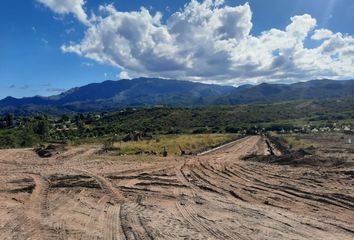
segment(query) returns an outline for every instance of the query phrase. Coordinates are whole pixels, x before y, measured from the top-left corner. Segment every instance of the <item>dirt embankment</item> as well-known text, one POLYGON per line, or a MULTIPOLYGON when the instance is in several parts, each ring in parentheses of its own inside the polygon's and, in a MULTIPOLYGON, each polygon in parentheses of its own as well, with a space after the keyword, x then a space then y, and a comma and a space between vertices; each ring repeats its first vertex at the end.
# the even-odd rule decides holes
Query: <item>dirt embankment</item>
MULTIPOLYGON (((348 161, 348 156, 342 156, 338 154, 337 156, 327 156, 318 151, 313 147, 304 148, 296 150, 291 149, 286 142, 276 137, 266 136, 268 137, 264 137, 268 154, 265 155, 261 154, 261 155, 253 153, 242 158, 243 160, 254 161, 262 162, 272 164, 287 165, 297 167, 303 166, 322 167, 354 167, 354 161, 348 161)), ((341 152, 340 150, 345 151, 345 150, 337 148, 336 151, 341 152)), ((328 150, 323 150, 323 152, 328 152, 328 150)))

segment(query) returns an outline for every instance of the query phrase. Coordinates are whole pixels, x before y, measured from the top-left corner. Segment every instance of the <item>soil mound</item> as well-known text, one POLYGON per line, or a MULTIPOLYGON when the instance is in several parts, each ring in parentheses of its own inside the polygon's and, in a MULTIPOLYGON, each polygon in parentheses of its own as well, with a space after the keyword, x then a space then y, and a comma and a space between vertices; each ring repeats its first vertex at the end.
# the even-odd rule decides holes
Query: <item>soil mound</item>
POLYGON ((339 167, 350 166, 354 165, 353 163, 348 162, 343 158, 337 158, 321 157, 314 154, 313 148, 306 149, 301 149, 296 151, 292 151, 286 154, 280 156, 270 155, 266 156, 262 155, 254 155, 254 154, 243 157, 243 160, 262 162, 272 164, 284 165, 288 165, 296 167, 306 166, 319 167, 339 167))
POLYGON ((45 145, 41 145, 41 146, 33 150, 38 154, 39 157, 44 158, 49 158, 56 154, 60 154, 60 153, 65 151, 66 149, 65 144, 50 144, 46 146, 45 145))

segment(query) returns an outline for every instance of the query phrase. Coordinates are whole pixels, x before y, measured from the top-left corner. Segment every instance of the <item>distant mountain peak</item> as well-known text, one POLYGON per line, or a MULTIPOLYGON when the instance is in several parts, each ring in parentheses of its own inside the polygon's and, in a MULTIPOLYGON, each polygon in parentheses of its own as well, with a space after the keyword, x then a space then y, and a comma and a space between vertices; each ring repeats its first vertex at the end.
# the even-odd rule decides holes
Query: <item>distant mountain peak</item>
POLYGON ((209 97, 215 97, 231 93, 236 88, 228 86, 211 85, 202 83, 178 80, 169 80, 157 78, 152 78, 143 77, 130 80, 125 79, 121 80, 109 80, 99 83, 93 83, 80 87, 73 88, 59 94, 48 97, 38 97, 17 99, 11 98, 7 98, 0 101, 0 113, 11 111, 20 111, 24 109, 28 106, 39 111, 45 108, 59 109, 74 111, 97 111, 107 109, 129 106, 138 106, 162 104, 180 106, 197 105, 201 104, 200 100, 209 97))
POLYGON ((274 102, 305 99, 313 99, 318 100, 354 96, 354 80, 341 81, 337 80, 316 80, 291 84, 280 84, 262 83, 258 85, 243 85, 238 87, 224 86, 180 80, 141 77, 136 79, 129 80, 125 79, 121 80, 109 80, 99 83, 93 83, 80 87, 73 88, 58 95, 47 97, 42 97, 38 96, 19 99, 11 97, 7 97, 0 101, 0 115, 9 112, 16 112, 20 114, 26 114, 26 111, 33 112, 51 111, 55 112, 78 111, 98 111, 114 109, 130 106, 151 106, 155 105, 188 106, 223 105, 230 105, 255 103, 274 102))

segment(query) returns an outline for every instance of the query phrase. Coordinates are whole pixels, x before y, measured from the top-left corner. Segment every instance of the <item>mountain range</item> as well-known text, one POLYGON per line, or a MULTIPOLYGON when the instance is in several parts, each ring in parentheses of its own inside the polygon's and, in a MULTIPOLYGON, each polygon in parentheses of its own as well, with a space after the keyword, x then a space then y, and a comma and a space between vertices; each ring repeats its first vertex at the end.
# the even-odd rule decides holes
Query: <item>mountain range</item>
POLYGON ((343 81, 335 80, 316 80, 291 84, 271 84, 263 83, 259 85, 243 85, 239 87, 224 86, 177 80, 168 80, 156 78, 139 78, 130 80, 107 81, 100 83, 95 83, 84 86, 71 89, 58 95, 47 97, 36 96, 18 99, 12 97, 8 97, 0 101, 0 114, 4 114, 8 112, 14 112, 15 114, 24 115, 39 112, 47 112, 53 114, 60 114, 66 112, 108 111, 129 106, 151 106, 158 105, 181 106, 229 105, 233 105, 255 103, 263 103, 284 101, 305 99, 310 100, 320 100, 350 97, 354 95, 354 80, 347 80, 343 81))

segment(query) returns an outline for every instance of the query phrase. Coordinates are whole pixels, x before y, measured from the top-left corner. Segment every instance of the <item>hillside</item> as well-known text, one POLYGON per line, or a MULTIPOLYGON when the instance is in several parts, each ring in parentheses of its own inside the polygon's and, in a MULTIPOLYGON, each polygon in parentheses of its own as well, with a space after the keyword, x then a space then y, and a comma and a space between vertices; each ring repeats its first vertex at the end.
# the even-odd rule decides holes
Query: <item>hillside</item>
POLYGON ((140 78, 131 80, 107 81, 100 83, 95 83, 80 87, 74 88, 55 96, 43 97, 39 96, 19 99, 8 97, 0 101, 0 113, 13 112, 20 114, 24 114, 38 112, 61 113, 71 111, 76 111, 83 112, 116 109, 120 107, 131 106, 138 106, 162 104, 175 106, 194 105, 199 105, 199 99, 229 94, 236 89, 234 87, 205 84, 186 81, 174 80, 168 80, 153 78, 140 78))
POLYGON ((70 112, 109 111, 129 106, 151 106, 155 105, 184 106, 232 105, 255 103, 264 103, 279 102, 293 100, 320 100, 344 98, 354 96, 354 80, 339 81, 329 80, 316 80, 291 84, 270 84, 264 83, 255 86, 251 85, 244 85, 237 88, 229 86, 223 86, 176 80, 169 80, 154 78, 140 78, 131 80, 107 81, 100 83, 95 83, 84 86, 71 89, 58 95, 47 97, 41 97, 39 96, 19 99, 8 97, 0 101, 0 115, 9 112, 13 112, 18 115, 25 115, 40 112, 46 112, 50 114, 60 114, 70 112))
POLYGON ((232 105, 254 103, 259 103, 276 102, 294 100, 321 100, 341 98, 349 97, 354 95, 354 80, 339 81, 329 80, 314 80, 312 81, 295 83, 290 85, 282 84, 271 84, 263 83, 259 85, 244 89, 240 91, 235 91, 229 95, 212 100, 214 104, 228 105, 232 105))

